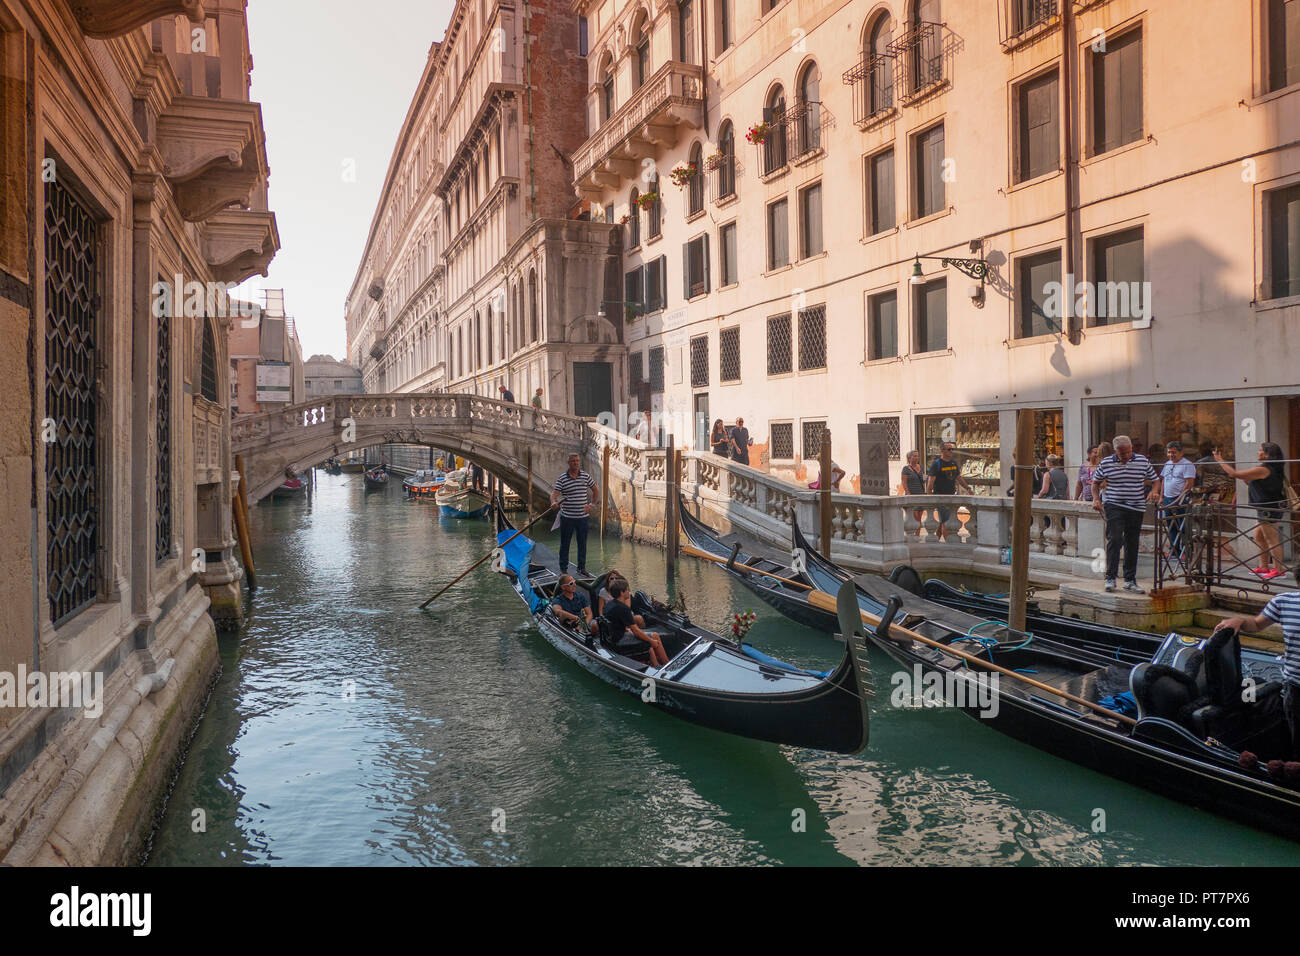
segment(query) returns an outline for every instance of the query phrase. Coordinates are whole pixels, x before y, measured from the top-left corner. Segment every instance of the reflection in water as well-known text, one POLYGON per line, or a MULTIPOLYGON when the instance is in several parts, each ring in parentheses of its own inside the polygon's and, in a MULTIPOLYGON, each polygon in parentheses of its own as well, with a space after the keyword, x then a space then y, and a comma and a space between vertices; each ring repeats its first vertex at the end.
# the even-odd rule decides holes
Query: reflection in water
MULTIPOLYGON (((872 744, 862 756, 844 757, 769 745, 695 728, 601 682, 546 644, 508 588, 484 565, 422 613, 416 606, 492 546, 488 523, 439 519, 434 504, 404 501, 397 489, 365 495, 360 475, 318 476, 314 501, 268 503, 252 509, 259 582, 242 635, 221 639, 222 670, 153 844, 153 865, 310 864, 938 864, 1293 863, 1294 846, 1053 759, 954 712, 889 708, 889 659, 872 653, 881 699, 872 707, 872 744), (1106 832, 1091 829, 1098 808, 1105 811, 1106 832)), ((785 621, 711 565, 682 560, 676 584, 694 620, 719 630, 733 610, 753 608, 760 617, 749 638, 765 650, 805 666, 826 668, 838 660, 839 644, 785 621)), ((663 553, 653 548, 593 539, 591 565, 619 567, 639 588, 666 595, 663 553)))

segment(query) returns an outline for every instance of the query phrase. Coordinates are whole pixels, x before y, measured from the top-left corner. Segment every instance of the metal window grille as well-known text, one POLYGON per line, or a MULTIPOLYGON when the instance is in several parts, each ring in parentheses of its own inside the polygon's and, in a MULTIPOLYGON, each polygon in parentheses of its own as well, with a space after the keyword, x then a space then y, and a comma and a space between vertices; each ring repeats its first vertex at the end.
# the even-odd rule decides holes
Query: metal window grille
POLYGON ((901 423, 898 417, 887 416, 883 417, 868 417, 868 424, 883 424, 887 426, 887 443, 888 457, 892 459, 901 459, 901 423))
POLYGON ((649 349, 649 379, 651 392, 663 392, 664 388, 665 366, 665 355, 663 346, 649 349))
POLYGON ((212 402, 217 402, 217 385, 215 343, 210 323, 204 319, 202 338, 201 373, 200 396, 212 402))
POLYGON ((58 440, 45 444, 47 594, 52 622, 57 625, 94 602, 97 592, 98 513, 96 377, 99 249, 96 224, 90 213, 59 180, 46 184, 45 228, 46 238, 45 315, 45 347, 46 415, 54 421, 58 440))
POLYGON ((819 305, 799 312, 799 371, 826 368, 826 351, 825 305, 819 305))
POLYGON ((693 388, 700 387, 707 387, 709 383, 709 368, 708 339, 707 335, 694 336, 690 341, 691 359, 691 383, 693 388))
POLYGON ((791 314, 768 317, 767 328, 768 375, 786 374, 792 371, 791 314))
POLYGON ((802 457, 806 460, 813 460, 819 457, 821 449, 822 434, 825 429, 826 424, 824 420, 802 422, 802 457))
POLYGON ((739 326, 720 330, 719 337, 720 381, 725 382, 740 381, 740 360, 739 349, 740 331, 739 326))
POLYGON ((821 145, 820 130, 820 102, 799 102, 783 116, 783 121, 788 132, 789 155, 792 160, 797 160, 819 149, 821 145))
POLYGON ((890 42, 888 50, 902 66, 907 79, 905 102, 942 83, 945 78, 943 55, 943 29, 941 23, 919 22, 890 42))
POLYGON ((155 560, 160 561, 169 556, 172 548, 171 467, 170 399, 171 395, 171 318, 165 314, 159 317, 156 370, 155 477, 155 560))
POLYGON ((634 352, 629 355, 629 378, 630 382, 633 387, 645 381, 644 373, 643 353, 639 352, 634 352))
POLYGON ((771 447, 770 456, 772 460, 790 460, 794 459, 793 424, 789 422, 770 423, 771 447))
POLYGON ((1016 34, 1025 32, 1039 25, 1047 22, 1057 15, 1057 0, 1013 0, 1013 29, 1016 34))
POLYGON ((891 54, 879 54, 865 53, 856 65, 843 73, 842 78, 844 84, 852 86, 853 90, 855 123, 861 126, 869 124, 890 111, 894 104, 894 77, 896 70, 896 57, 891 54))

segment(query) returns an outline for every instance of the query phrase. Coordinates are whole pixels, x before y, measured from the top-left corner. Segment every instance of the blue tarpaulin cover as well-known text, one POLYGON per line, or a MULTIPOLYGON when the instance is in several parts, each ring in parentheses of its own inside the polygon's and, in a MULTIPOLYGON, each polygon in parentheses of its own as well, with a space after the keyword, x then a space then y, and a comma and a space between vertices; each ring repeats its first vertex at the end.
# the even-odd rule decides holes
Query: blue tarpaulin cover
POLYGON ((502 547, 505 565, 516 575, 522 594, 527 602, 532 613, 536 613, 548 604, 546 599, 534 593, 528 579, 531 555, 534 543, 530 538, 513 530, 502 530, 497 533, 498 545, 502 547))
POLYGON ((742 652, 747 656, 761 663, 783 670, 795 673, 810 675, 824 680, 831 675, 832 671, 814 672, 803 669, 771 657, 758 650, 750 645, 742 643, 742 652))
POLYGON ((1138 711, 1136 701, 1131 692, 1122 692, 1122 693, 1100 699, 1098 702, 1101 706, 1127 716, 1137 717, 1138 711))

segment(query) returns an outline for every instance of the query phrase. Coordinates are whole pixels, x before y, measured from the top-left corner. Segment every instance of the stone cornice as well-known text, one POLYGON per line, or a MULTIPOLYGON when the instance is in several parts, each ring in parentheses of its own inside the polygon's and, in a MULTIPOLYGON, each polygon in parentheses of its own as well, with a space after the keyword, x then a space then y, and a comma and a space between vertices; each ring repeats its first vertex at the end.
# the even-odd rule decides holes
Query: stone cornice
POLYGON ((193 21, 202 21, 205 15, 202 0, 68 0, 68 5, 83 34, 100 39, 119 36, 138 28, 160 17, 178 14, 184 15, 193 21))

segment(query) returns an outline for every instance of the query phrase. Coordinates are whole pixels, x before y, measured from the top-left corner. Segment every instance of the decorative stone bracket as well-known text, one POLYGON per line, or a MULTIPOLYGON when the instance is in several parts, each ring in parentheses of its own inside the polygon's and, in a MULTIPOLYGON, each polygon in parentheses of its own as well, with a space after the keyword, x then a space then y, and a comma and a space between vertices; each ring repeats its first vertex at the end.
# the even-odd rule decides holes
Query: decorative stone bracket
POLYGON ((163 173, 171 185, 182 216, 189 221, 204 221, 229 206, 247 206, 255 188, 269 176, 264 146, 260 105, 248 102, 179 95, 157 119, 158 146, 164 162, 163 173))
POLYGON ((108 38, 122 35, 160 17, 178 14, 187 16, 191 21, 200 22, 205 18, 205 12, 202 0, 69 0, 69 6, 82 31, 88 36, 99 38, 108 38))
POLYGON ((239 283, 255 274, 266 275, 271 261, 280 247, 280 240, 274 213, 237 209, 229 209, 217 213, 204 224, 203 252, 216 280, 231 283, 239 283))

